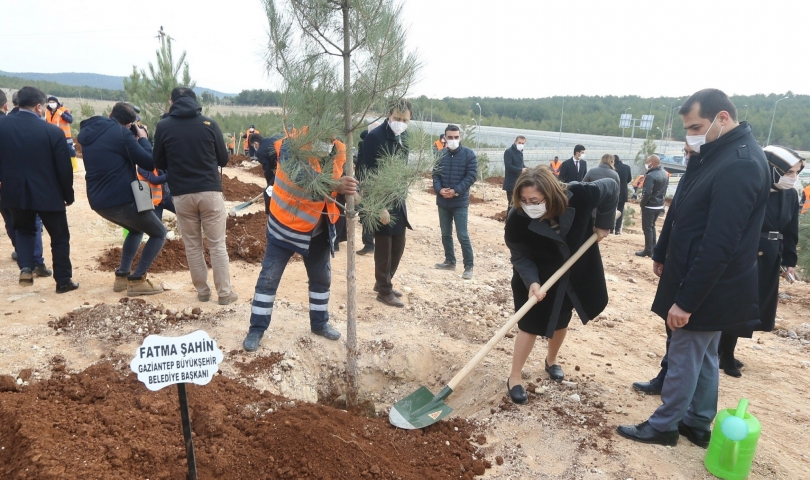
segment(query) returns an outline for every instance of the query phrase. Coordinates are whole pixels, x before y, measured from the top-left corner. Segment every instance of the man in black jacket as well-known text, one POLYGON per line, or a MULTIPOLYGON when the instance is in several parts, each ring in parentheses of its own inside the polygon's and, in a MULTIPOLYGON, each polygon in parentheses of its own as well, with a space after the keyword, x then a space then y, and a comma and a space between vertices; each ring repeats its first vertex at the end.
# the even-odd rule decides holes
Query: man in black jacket
POLYGON ((707 448, 710 437, 709 426, 717 411, 719 373, 717 350, 721 331, 756 325, 758 316, 758 282, 757 251, 771 180, 766 158, 746 122, 737 123, 735 106, 723 92, 715 89, 705 89, 693 94, 680 108, 688 143, 696 153, 692 155, 667 215, 660 238, 653 251, 653 271, 660 279, 652 310, 666 320, 672 334, 668 355, 668 367, 661 394, 663 403, 646 422, 617 427, 618 434, 635 441, 666 445, 676 445, 680 434, 699 446, 707 448))
MULTIPOLYGON (((393 288, 392 281, 404 252, 406 228, 412 228, 408 222, 405 203, 388 210, 393 224, 382 225, 374 234, 375 290, 378 294, 376 299, 387 305, 401 308, 406 305, 400 300, 402 293, 393 288)), ((358 178, 362 179, 366 170, 375 170, 378 165, 378 159, 386 155, 402 155, 407 159, 408 152, 406 128, 411 119, 413 108, 409 101, 400 101, 389 106, 387 119, 379 126, 370 131, 363 141, 362 158, 358 158, 358 178)))
POLYGON ((642 227, 645 237, 645 248, 641 251, 634 253, 638 256, 652 256, 652 251, 656 241, 656 229, 655 224, 658 218, 663 211, 665 203, 665 196, 667 191, 669 180, 667 173, 660 164, 660 157, 654 154, 647 157, 646 164, 647 171, 645 175, 645 180, 642 189, 642 195, 639 204, 642 216, 642 227))
MULTIPOLYGON (((362 237, 363 248, 355 253, 359 255, 374 254, 374 233, 363 227, 362 228, 362 237)), ((355 165, 365 164, 363 157, 363 149, 364 141, 370 130, 365 129, 359 134, 360 138, 356 152, 356 158, 355 165)))
POLYGON ((512 146, 505 150, 504 155, 504 165, 505 173, 503 185, 503 189, 506 193, 508 202, 508 208, 512 208, 512 201, 514 186, 519 175, 526 170, 523 158, 523 151, 526 141, 524 136, 517 136, 515 141, 512 146))
POLYGON ((72 267, 70 259, 70 236, 65 208, 74 203, 73 176, 69 150, 65 136, 61 129, 44 121, 46 96, 42 91, 33 87, 22 87, 18 93, 19 112, 0 118, 0 184, 3 190, 0 206, 10 209, 16 236, 17 260, 20 271, 19 281, 21 285, 33 286, 33 271, 35 267, 34 248, 36 233, 36 218, 38 214, 50 236, 56 293, 64 293, 79 288, 79 284, 72 281, 72 267))
POLYGON ((441 263, 436 264, 435 268, 445 270, 455 270, 456 264, 452 231, 454 222, 461 247, 464 266, 463 279, 468 280, 473 278, 474 254, 467 228, 468 218, 468 208, 470 200, 470 189, 477 177, 477 161, 475 153, 470 149, 460 144, 461 136, 459 128, 454 125, 448 125, 444 132, 447 146, 441 153, 441 157, 433 172, 433 183, 438 210, 445 260, 441 263))
POLYGON ((225 207, 220 173, 217 168, 227 165, 229 158, 220 128, 214 120, 201 115, 201 106, 197 103, 195 93, 190 88, 178 87, 171 92, 171 107, 164 119, 159 122, 156 128, 153 155, 156 168, 169 171, 168 183, 175 203, 178 226, 183 240, 192 281, 197 291, 199 301, 208 302, 211 292, 208 282, 208 271, 204 256, 202 237, 204 232, 211 260, 214 280, 220 305, 226 305, 238 300, 237 294, 232 291, 229 272, 229 260, 225 242, 227 213, 225 207))
POLYGON ((585 147, 579 144, 575 146, 573 156, 567 160, 563 162, 560 168, 560 173, 559 178, 561 182, 566 183, 577 181, 581 182, 587 171, 587 164, 585 160, 585 147))
MULTIPOLYGON (((284 137, 284 133, 279 133, 268 138, 263 138, 260 133, 255 133, 250 136, 249 141, 255 152, 258 162, 262 165, 267 188, 274 184, 278 158, 278 153, 275 146, 276 142, 284 137)), ((269 215, 269 207, 270 197, 266 189, 263 193, 265 208, 265 213, 269 215)))
POLYGON ((624 207, 628 196, 628 185, 632 180, 632 175, 631 168, 620 161, 619 155, 614 155, 614 167, 620 179, 619 185, 620 189, 619 200, 617 208, 620 214, 619 218, 615 221, 615 229, 611 230, 611 234, 620 235, 622 231, 624 207))

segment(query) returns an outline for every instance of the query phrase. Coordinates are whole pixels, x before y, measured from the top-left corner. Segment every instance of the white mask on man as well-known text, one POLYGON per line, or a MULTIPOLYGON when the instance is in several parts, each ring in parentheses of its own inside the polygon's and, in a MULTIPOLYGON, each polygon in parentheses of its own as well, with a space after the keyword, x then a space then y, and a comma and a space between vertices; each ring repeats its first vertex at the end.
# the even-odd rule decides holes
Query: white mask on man
POLYGON ((408 125, 407 123, 398 121, 390 121, 389 126, 396 136, 400 136, 407 129, 408 125))
MULTIPOLYGON (((693 151, 700 154, 700 147, 706 143, 706 135, 711 129, 717 117, 717 114, 710 125, 709 129, 704 134, 700 135, 686 135, 685 140, 686 142, 693 151)), ((722 127, 720 132, 722 134, 722 127)))
POLYGON ((55 110, 57 108, 58 104, 55 102, 50 102, 49 101, 48 106, 51 110, 55 110))
POLYGON ((584 161, 586 158, 586 154, 584 153, 582 153, 579 159, 579 160, 584 161))
POLYGON ((523 151, 525 145, 523 144, 515 144, 518 151, 523 151))
POLYGON ((451 150, 455 150, 459 148, 460 144, 460 140, 458 139, 454 139, 452 140, 447 140, 447 147, 451 150))

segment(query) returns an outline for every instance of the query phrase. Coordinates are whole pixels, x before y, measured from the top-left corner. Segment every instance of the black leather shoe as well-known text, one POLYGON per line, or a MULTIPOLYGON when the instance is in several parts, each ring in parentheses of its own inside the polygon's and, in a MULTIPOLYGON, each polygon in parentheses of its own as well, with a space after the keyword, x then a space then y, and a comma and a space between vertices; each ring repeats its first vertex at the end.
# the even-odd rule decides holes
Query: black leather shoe
POLYGON ((32 273, 37 276, 42 277, 49 277, 53 274, 51 270, 47 268, 45 264, 39 264, 33 269, 32 273))
POLYGON ((706 449, 710 443, 711 435, 711 430, 702 430, 687 426, 681 421, 678 425, 678 430, 679 434, 684 436, 692 443, 701 448, 706 449))
MULTIPOLYGON (((400 291, 395 289, 392 289, 391 292, 395 297, 399 298, 403 297, 403 292, 400 291)), ((376 286, 372 288, 374 292, 379 293, 379 290, 376 286)))
POLYGON ((637 442, 649 444, 657 444, 667 446, 673 446, 677 445, 679 434, 677 430, 669 432, 660 432, 651 426, 647 420, 637 425, 626 425, 617 427, 616 431, 621 436, 637 442))
POLYGON ((635 252, 636 257, 637 256, 644 257, 651 257, 651 254, 644 251, 639 251, 635 252))
POLYGON ((661 395, 662 388, 662 384, 655 379, 645 382, 634 382, 632 385, 635 390, 642 392, 649 395, 661 395))
POLYGON ((57 285, 56 288, 56 294, 60 294, 68 292, 75 290, 79 288, 79 284, 71 280, 66 283, 62 285, 57 285))
POLYGON ((549 375, 552 380, 557 381, 561 381, 564 377, 564 373, 560 365, 556 364, 550 366, 545 358, 545 370, 549 375))
POLYGON ((730 361, 726 359, 721 359, 719 362, 719 368, 723 370, 725 374, 737 378, 741 378, 742 374, 737 364, 738 363, 735 358, 730 361))
POLYGON ((317 331, 311 330, 313 334, 321 336, 330 340, 336 340, 340 338, 340 332, 335 329, 327 323, 322 329, 317 331))
POLYGON ((400 300, 392 293, 387 295, 381 293, 377 293, 376 300, 380 301, 386 305, 399 308, 404 308, 405 304, 400 300))
POLYGON ((364 255, 373 254, 374 252, 374 246, 366 245, 360 250, 355 253, 358 255, 364 255))
POLYGON ((520 384, 510 388, 509 381, 507 378, 507 389, 511 400, 516 404, 522 405, 528 403, 528 396, 525 390, 520 384))

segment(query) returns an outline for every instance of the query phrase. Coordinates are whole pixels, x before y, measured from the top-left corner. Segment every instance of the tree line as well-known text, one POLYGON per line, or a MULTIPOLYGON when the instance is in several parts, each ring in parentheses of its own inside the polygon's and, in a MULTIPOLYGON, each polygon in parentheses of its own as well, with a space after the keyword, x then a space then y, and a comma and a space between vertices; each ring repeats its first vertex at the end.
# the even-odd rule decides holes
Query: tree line
POLYGON ((102 100, 121 101, 126 100, 126 96, 123 90, 115 90, 91 87, 87 86, 72 86, 60 84, 52 81, 24 79, 24 78, 5 76, 0 76, 0 87, 17 90, 25 86, 32 86, 41 90, 47 94, 59 97, 84 98, 90 98, 102 100))

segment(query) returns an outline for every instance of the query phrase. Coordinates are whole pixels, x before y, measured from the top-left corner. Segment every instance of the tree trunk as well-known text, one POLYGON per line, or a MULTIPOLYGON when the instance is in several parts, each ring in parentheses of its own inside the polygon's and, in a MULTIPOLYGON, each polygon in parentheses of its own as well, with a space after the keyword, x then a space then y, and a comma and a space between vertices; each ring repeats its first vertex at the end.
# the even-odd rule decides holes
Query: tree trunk
MULTIPOLYGON (((346 196, 346 217, 347 239, 346 253, 347 257, 347 337, 346 341, 347 349, 347 384, 346 401, 348 406, 358 405, 358 390, 357 361, 358 357, 356 324, 357 316, 356 287, 356 256, 355 239, 356 217, 354 201, 354 196, 346 196)), ((349 19, 349 0, 344 0, 342 4, 343 26, 344 110, 344 131, 346 142, 346 176, 354 176, 353 152, 354 146, 352 126, 351 93, 351 41, 349 19)))

